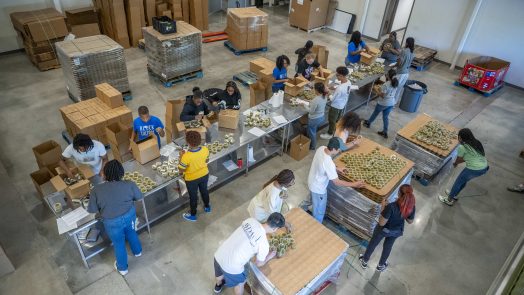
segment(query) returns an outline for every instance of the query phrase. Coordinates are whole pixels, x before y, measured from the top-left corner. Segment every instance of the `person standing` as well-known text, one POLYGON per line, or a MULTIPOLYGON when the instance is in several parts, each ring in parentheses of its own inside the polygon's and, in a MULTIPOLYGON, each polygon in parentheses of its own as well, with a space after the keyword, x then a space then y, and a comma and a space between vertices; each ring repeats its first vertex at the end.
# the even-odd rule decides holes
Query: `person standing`
POLYGON ((392 64, 397 62, 400 52, 401 48, 400 44, 397 39, 397 33, 393 31, 393 32, 390 33, 388 38, 384 40, 380 47, 380 50, 382 51, 381 58, 385 59, 385 64, 388 65, 392 64))
POLYGON ((412 224, 415 216, 415 199, 412 186, 408 184, 402 184, 399 189, 397 201, 387 204, 380 214, 378 226, 375 229, 371 239, 364 254, 359 254, 359 260, 362 268, 366 270, 370 258, 378 244, 384 239, 382 253, 376 270, 382 272, 386 270, 388 266, 388 259, 395 241, 399 237, 403 235, 404 227, 404 221, 408 222, 408 224, 412 224))
POLYGON ((308 40, 305 45, 304 47, 298 48, 294 53, 298 55, 297 60, 295 67, 295 72, 298 72, 298 66, 300 62, 304 59, 307 54, 312 52, 313 42, 314 41, 308 40))
POLYGON ((256 264, 259 268, 276 256, 276 251, 270 252, 270 248, 267 235, 273 233, 280 228, 285 227, 285 217, 281 214, 276 212, 269 215, 266 223, 261 223, 253 218, 249 218, 243 221, 242 225, 235 230, 231 236, 222 243, 215 253, 214 258, 214 267, 216 283, 214 289, 214 293, 220 293, 224 286, 234 288, 234 294, 238 295, 242 295, 244 290, 244 285, 247 279, 246 264, 256 255, 256 264))
POLYGON ((329 181, 333 181, 334 184, 340 186, 358 188, 364 187, 364 182, 362 181, 350 182, 339 179, 336 167, 332 157, 339 153, 340 145, 338 138, 331 138, 329 141, 327 146, 320 146, 315 153, 308 176, 308 186, 312 200, 313 216, 318 222, 322 223, 325 215, 327 200, 327 188, 329 184, 329 181))
POLYGON ((255 219, 260 222, 265 222, 270 215, 275 212, 281 213, 283 202, 287 197, 287 189, 295 184, 295 177, 292 171, 288 169, 284 169, 275 176, 263 186, 263 190, 258 193, 249 203, 248 210, 250 217, 255 219))
POLYGON ((116 258, 114 266, 117 271, 122 275, 128 274, 128 262, 126 246, 127 241, 134 256, 139 258, 142 254, 142 247, 136 229, 136 214, 134 202, 143 198, 142 194, 135 183, 130 181, 121 181, 124 174, 124 169, 121 163, 116 160, 110 160, 104 167, 104 175, 106 182, 96 185, 91 191, 87 211, 91 213, 100 213, 105 230, 112 243, 116 258))
POLYGON ((354 112, 348 112, 338 121, 334 137, 339 141, 340 145, 340 150, 343 152, 355 147, 360 143, 360 139, 355 139, 349 143, 347 142, 350 134, 356 134, 360 132, 361 126, 361 120, 358 114, 354 112))
POLYGON ((336 69, 336 77, 340 84, 335 88, 334 84, 330 90, 333 90, 334 92, 332 96, 331 104, 329 109, 328 116, 329 127, 327 132, 320 135, 321 139, 328 139, 332 137, 335 132, 336 126, 337 121, 340 119, 347 104, 351 87, 351 82, 347 78, 349 72, 347 67, 341 66, 336 69))
POLYGON ((74 136, 73 144, 69 144, 63 152, 59 165, 65 172, 69 178, 74 178, 74 176, 69 168, 66 164, 65 161, 72 158, 78 163, 90 166, 95 175, 103 176, 104 171, 103 168, 108 161, 108 157, 104 145, 100 142, 96 140, 92 140, 89 135, 80 133, 74 136))
POLYGON ((204 211, 209 214, 211 211, 208 189, 209 169, 208 170, 209 152, 207 146, 201 146, 201 134, 195 131, 188 131, 185 136, 186 142, 189 147, 188 151, 182 153, 179 163, 179 170, 183 173, 190 200, 190 212, 182 214, 185 220, 195 222, 197 218, 198 191, 200 191, 201 196, 204 203, 204 211))
POLYGON ((310 140, 310 150, 315 150, 317 141, 317 130, 320 125, 325 122, 325 110, 327 99, 328 92, 325 86, 322 82, 318 82, 314 84, 314 89, 316 96, 313 100, 310 101, 308 118, 307 133, 310 140))
POLYGON ((414 58, 415 39, 409 36, 406 40, 405 47, 400 52, 397 65, 397 73, 396 77, 399 82, 398 85, 398 89, 396 95, 396 102, 398 102, 401 94, 406 83, 409 77, 409 69, 411 65, 414 58))
POLYGON ((152 133, 154 133, 156 137, 160 149, 161 143, 160 137, 165 137, 164 126, 159 118, 155 116, 150 116, 148 107, 144 106, 139 106, 138 111, 139 117, 133 121, 133 131, 131 139, 133 141, 137 140, 138 141, 145 139, 152 133))
POLYGON ((469 181, 477 177, 484 175, 489 169, 483 146, 479 140, 475 138, 471 130, 467 128, 464 128, 458 131, 458 140, 460 144, 458 148, 458 155, 453 165, 456 169, 457 165, 465 162, 466 166, 458 176, 449 192, 447 192, 443 195, 439 195, 439 200, 447 205, 452 206, 457 200, 458 202, 457 196, 464 188, 469 181))
POLYGON ((354 31, 351 36, 351 38, 349 42, 348 43, 348 50, 347 48, 348 53, 346 58, 345 61, 345 65, 348 66, 353 63, 358 63, 360 60, 360 53, 370 49, 362 39, 361 37, 361 33, 358 31, 354 31))
POLYGON ((383 122, 383 130, 378 132, 377 133, 387 139, 388 137, 389 115, 393 109, 396 102, 395 97, 399 84, 397 78, 395 77, 396 73, 394 69, 390 69, 386 75, 386 83, 383 84, 379 90, 377 104, 372 114, 369 119, 364 121, 363 125, 368 128, 369 128, 380 112, 382 112, 383 122))
POLYGON ((280 90, 284 90, 285 85, 283 84, 288 81, 287 72, 287 67, 289 66, 290 62, 289 58, 285 55, 282 55, 277 58, 276 62, 276 66, 273 71, 273 76, 274 80, 272 86, 272 92, 275 93, 279 91, 280 90))
POLYGON ((298 63, 297 73, 296 71, 295 77, 297 77, 300 75, 306 79, 306 80, 311 81, 312 77, 312 72, 316 69, 320 71, 324 70, 323 69, 321 65, 315 60, 315 56, 316 57, 314 53, 308 53, 303 60, 298 63))
POLYGON ((180 115, 180 121, 184 122, 196 120, 202 120, 203 116, 209 114, 210 112, 207 106, 203 100, 203 94, 199 87, 193 87, 193 95, 187 96, 183 109, 180 115))

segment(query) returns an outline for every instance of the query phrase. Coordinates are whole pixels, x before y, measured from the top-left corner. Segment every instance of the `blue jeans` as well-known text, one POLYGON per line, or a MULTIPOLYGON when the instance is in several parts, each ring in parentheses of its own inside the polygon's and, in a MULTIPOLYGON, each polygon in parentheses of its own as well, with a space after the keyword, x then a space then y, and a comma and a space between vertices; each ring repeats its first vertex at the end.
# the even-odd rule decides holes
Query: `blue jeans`
POLYGON ((481 170, 473 170, 466 168, 464 168, 455 181, 450 192, 449 197, 451 199, 455 199, 462 189, 466 186, 467 182, 468 182, 474 178, 484 175, 489 169, 489 166, 481 170))
POLYGON ((371 116, 368 120, 369 124, 371 125, 372 123, 376 118, 380 112, 382 112, 383 122, 383 132, 387 134, 389 123, 388 117, 390 113, 393 109, 393 106, 383 106, 379 104, 377 104, 371 116))
POLYGON ((311 141, 310 144, 310 149, 314 150, 316 147, 316 137, 318 126, 320 126, 324 121, 324 117, 318 117, 320 118, 313 119, 309 119, 307 127, 307 134, 311 141))
POLYGON ((190 181, 186 181, 186 185, 190 199, 190 213, 193 217, 197 214, 198 196, 198 192, 199 190, 205 207, 209 207, 210 205, 209 195, 208 188, 208 184, 209 174, 207 174, 200 178, 190 181))
POLYGON ((379 265, 384 265, 387 261, 392 249, 394 243, 397 237, 385 237, 382 231, 382 227, 377 225, 375 229, 372 237, 370 241, 364 254, 363 261, 368 262, 375 249, 384 237, 382 253, 379 261, 379 265))
POLYGON ((118 217, 110 219, 104 219, 103 222, 106 232, 112 242, 116 258, 117 269, 120 271, 124 271, 128 269, 127 259, 126 240, 128 241, 133 254, 136 255, 142 252, 142 247, 135 229, 136 212, 133 206, 128 212, 118 217))
POLYGON ((313 216, 318 222, 322 223, 324 218, 326 209, 327 201, 327 193, 322 194, 318 194, 310 191, 311 197, 312 198, 313 216))

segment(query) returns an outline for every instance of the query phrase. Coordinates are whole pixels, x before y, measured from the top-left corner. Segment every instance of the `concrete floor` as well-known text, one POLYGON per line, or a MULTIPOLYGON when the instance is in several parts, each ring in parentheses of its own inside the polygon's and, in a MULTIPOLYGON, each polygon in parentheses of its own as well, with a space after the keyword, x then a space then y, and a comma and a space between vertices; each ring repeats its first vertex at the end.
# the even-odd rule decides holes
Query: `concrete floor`
MULTIPOLYGON (((185 223, 178 212, 159 222, 152 229, 151 237, 146 233, 140 234, 145 254, 140 258, 130 258, 130 272, 124 279, 114 271, 112 265, 114 258, 112 251, 107 251, 91 261, 92 269, 84 268, 73 244, 64 237, 58 236, 54 217, 37 198, 28 174, 37 169, 30 147, 50 138, 66 146, 60 135, 64 125, 57 109, 72 102, 67 97, 61 69, 42 72, 33 67, 23 53, 0 55, 0 129, 3 135, 0 139, 0 181, 3 193, 0 199, 0 241, 17 270, 0 279, 0 294, 211 294, 213 283, 212 257, 217 247, 247 216, 247 204, 266 180, 284 167, 293 169, 297 176, 296 184, 291 190, 290 204, 295 207, 307 196, 306 179, 313 153, 299 163, 286 155, 274 158, 258 167, 246 177, 241 177, 212 193, 213 213, 201 217, 197 223, 185 223)), ((458 127, 469 127, 484 144, 491 168, 487 175, 469 184, 460 202, 451 208, 438 203, 436 195, 445 180, 425 187, 414 181, 417 200, 417 216, 414 224, 407 226, 405 235, 397 241, 390 259, 390 269, 381 275, 373 270, 379 255, 373 255, 370 269, 363 271, 356 263, 355 255, 363 250, 355 239, 332 224, 327 224, 352 246, 338 284, 329 288, 324 294, 481 294, 487 290, 524 228, 524 199, 522 195, 506 192, 506 187, 524 180, 524 160, 517 157, 524 144, 524 92, 507 86, 489 99, 451 84, 459 71, 450 71, 446 65, 435 63, 425 72, 411 72, 411 78, 427 83, 429 90, 419 110, 445 122, 450 122, 458 127)), ((136 113, 138 105, 147 104, 152 112, 163 118, 165 100, 186 95, 195 84, 202 88, 221 87, 236 73, 247 70, 249 60, 262 55, 272 59, 283 53, 295 59, 294 50, 310 39, 330 47, 329 67, 334 68, 343 62, 348 37, 327 30, 308 34, 288 26, 285 10, 276 8, 270 15, 270 44, 268 52, 251 54, 236 57, 219 43, 203 45, 204 79, 167 88, 147 76, 145 54, 139 49, 126 50, 129 78, 134 99, 126 104, 136 113)), ((395 109, 390 118, 391 135, 417 115, 395 109)), ((371 128, 362 130, 362 134, 388 146, 393 139, 385 140, 376 135, 382 123, 379 118, 371 128)), ((222 30, 225 25, 225 16, 219 13, 211 18, 211 30, 222 30)), ((244 109, 249 103, 249 90, 241 87, 244 109)), ((373 104, 358 111, 361 116, 369 117, 373 104)))

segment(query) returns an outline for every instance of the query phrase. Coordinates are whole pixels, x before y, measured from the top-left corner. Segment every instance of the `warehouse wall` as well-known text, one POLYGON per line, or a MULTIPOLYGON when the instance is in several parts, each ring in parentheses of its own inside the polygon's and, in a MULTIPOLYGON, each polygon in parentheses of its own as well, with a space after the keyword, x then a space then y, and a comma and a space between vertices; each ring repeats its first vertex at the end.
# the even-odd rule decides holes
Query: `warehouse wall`
POLYGON ((394 31, 405 28, 408 22, 408 21, 413 3, 416 0, 400 0, 398 5, 397 8, 395 18, 393 22, 392 29, 390 30, 394 31))
POLYGON ((339 4, 337 9, 350 13, 355 14, 356 16, 356 21, 354 26, 354 30, 359 30, 360 25, 362 18, 365 1, 366 0, 339 0, 339 4))
POLYGON ((379 35, 382 24, 387 3, 387 0, 371 0, 369 4, 368 11, 364 25, 364 28, 362 34, 369 37, 376 39, 380 39, 379 35))

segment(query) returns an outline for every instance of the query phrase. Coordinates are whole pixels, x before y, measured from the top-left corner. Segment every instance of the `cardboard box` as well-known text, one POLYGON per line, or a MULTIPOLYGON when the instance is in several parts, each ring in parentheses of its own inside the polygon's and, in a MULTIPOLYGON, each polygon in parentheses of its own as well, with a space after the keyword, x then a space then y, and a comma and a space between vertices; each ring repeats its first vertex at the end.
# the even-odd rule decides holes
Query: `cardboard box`
POLYGON ((9 14, 14 27, 18 31, 24 36, 24 39, 29 39, 33 42, 38 42, 51 40, 66 36, 69 33, 65 21, 65 17, 53 8, 47 8, 45 9, 21 12, 16 12, 9 14))
POLYGON ((380 51, 380 49, 373 47, 368 46, 368 50, 367 52, 371 55, 379 55, 380 51))
POLYGON ((171 122, 175 123, 180 122, 180 115, 183 109, 186 99, 184 98, 178 98, 180 99, 168 100, 166 103, 166 116, 169 116, 173 120, 175 120, 171 122))
POLYGON ((167 11, 163 11, 161 15, 164 16, 166 16, 170 18, 171 19, 173 19, 172 12, 171 10, 165 10, 167 11))
POLYGON ((71 33, 75 35, 76 38, 86 37, 90 36, 101 35, 98 23, 90 23, 92 24, 87 24, 77 25, 71 26, 71 33))
POLYGON ((160 153, 158 145, 156 135, 152 135, 147 138, 143 140, 136 142, 131 142, 131 145, 133 156, 139 163, 144 164, 153 160, 160 157, 160 153))
POLYGON ((238 110, 233 110, 227 109, 219 112, 218 117, 219 127, 223 128, 232 129, 236 129, 238 126, 238 124, 240 116, 240 111, 238 110))
POLYGON ((138 42, 142 37, 142 29, 141 31, 142 23, 142 13, 141 15, 142 0, 125 0, 126 11, 128 34, 129 32, 130 46, 134 47, 138 46, 138 42))
POLYGON ((52 140, 48 140, 32 148, 37 163, 39 168, 43 168, 49 165, 57 164, 61 159, 62 155, 62 150, 59 144, 52 140))
POLYGON ((190 23, 190 9, 189 0, 182 0, 182 4, 183 18, 184 22, 189 23, 190 23))
POLYGON ((131 135, 132 133, 132 128, 129 127, 119 122, 106 126, 106 133, 108 141, 118 146, 127 145, 127 149, 124 149, 127 151, 129 148, 131 135))
POLYGON ((207 6, 205 2, 208 2, 205 0, 189 0, 189 2, 190 24, 202 31, 208 29, 207 25, 206 27, 208 15, 208 10, 204 10, 204 6, 208 7, 207 6))
POLYGON ((81 8, 70 10, 66 10, 65 12, 67 24, 72 27, 76 25, 91 24, 95 23, 98 24, 98 15, 95 8, 91 7, 87 7, 85 8, 81 8))
POLYGON ((41 199, 48 194, 52 192, 47 189, 46 188, 46 184, 50 184, 50 180, 54 177, 53 173, 46 167, 44 167, 30 174, 31 179, 41 199))
POLYGON ((156 15, 159 16, 163 15, 163 12, 168 10, 168 6, 167 3, 160 3, 162 4, 157 4, 156 7, 156 15))
POLYGON ((184 122, 179 122, 174 125, 176 125, 176 129, 180 137, 182 133, 189 131, 194 131, 199 132, 202 138, 202 141, 205 141, 205 138, 207 130, 206 127, 202 126, 198 128, 190 128, 186 129, 183 123, 184 122))
POLYGON ((301 76, 297 76, 299 77, 289 79, 288 82, 284 83, 285 87, 285 91, 284 92, 289 95, 294 97, 299 95, 303 90, 305 85, 306 86, 309 82, 309 81, 301 76))
POLYGON ((95 89, 97 97, 100 99, 107 105, 111 108, 116 108, 124 105, 122 93, 121 93, 116 89, 107 83, 103 83, 101 84, 95 85, 95 89))
POLYGON ((250 84, 250 107, 252 107, 261 103, 269 99, 269 96, 267 95, 267 91, 266 91, 268 87, 271 88, 264 83, 259 81, 255 82, 257 83, 250 84))
POLYGON ((152 26, 152 18, 155 17, 156 17, 156 5, 155 0, 144 0, 145 13, 147 26, 152 26))
POLYGON ((310 50, 316 55, 316 59, 320 64, 323 68, 327 68, 329 53, 329 51, 326 46, 318 45, 313 45, 312 49, 310 50))
POLYGON ((64 180, 67 176, 63 172, 56 176, 51 179, 50 181, 55 189, 58 191, 63 191, 72 199, 79 199, 87 195, 90 191, 90 182, 88 179, 93 176, 91 168, 82 164, 81 167, 77 167, 73 168, 71 172, 75 174, 79 173, 85 178, 72 185, 67 185, 64 180))
POLYGON ((322 71, 317 70, 313 71, 312 75, 314 84, 315 83, 320 82, 325 84, 327 87, 328 82, 333 78, 334 74, 331 70, 325 69, 323 67, 322 71))
POLYGON ((229 40, 235 49, 240 50, 244 50, 265 47, 267 47, 268 25, 268 16, 265 12, 253 7, 249 7, 247 8, 234 8, 228 9, 226 33, 228 32, 229 40))
POLYGON ((113 0, 107 2, 110 7, 110 16, 109 21, 112 26, 113 36, 109 36, 111 37, 124 48, 129 48, 130 44, 127 26, 126 16, 124 4, 124 0, 113 0))
POLYGON ((298 161, 299 161, 308 156, 309 152, 309 148, 311 140, 307 137, 301 134, 293 138, 290 142, 290 156, 294 159, 298 161))
POLYGON ((372 55, 371 55, 365 52, 361 52, 360 55, 360 62, 364 64, 370 65, 374 63, 374 62, 377 57, 378 56, 372 55))
POLYGON ((173 142, 173 141, 176 137, 175 131, 177 134, 177 131, 172 129, 171 128, 171 127, 166 125, 165 131, 166 137, 166 142, 169 143, 173 142))
POLYGON ((329 1, 325 0, 311 0, 307 1, 297 0, 291 0, 290 7, 289 22, 291 26, 294 26, 305 30, 309 30, 325 26, 329 3, 329 1))

